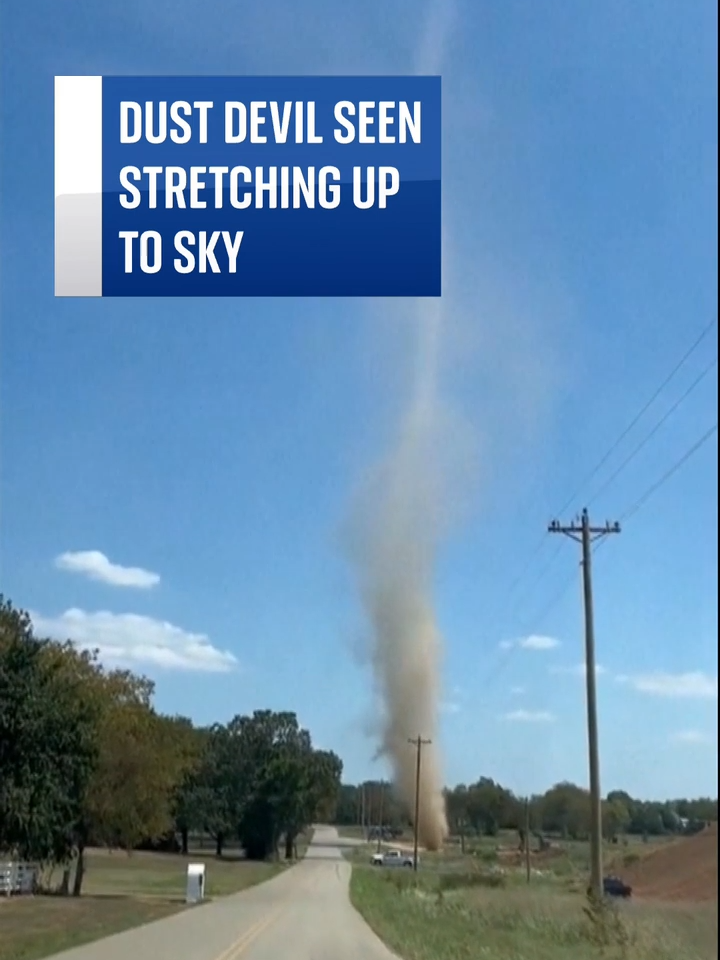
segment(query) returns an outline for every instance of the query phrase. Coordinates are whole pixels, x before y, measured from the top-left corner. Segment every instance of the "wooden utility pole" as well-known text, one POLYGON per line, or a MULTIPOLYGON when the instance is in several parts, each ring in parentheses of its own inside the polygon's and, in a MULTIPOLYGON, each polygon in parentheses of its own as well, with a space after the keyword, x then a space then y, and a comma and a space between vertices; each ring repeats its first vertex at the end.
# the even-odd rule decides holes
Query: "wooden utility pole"
POLYGON ((380 785, 379 817, 378 837, 377 852, 380 854, 383 837, 383 821, 384 813, 383 809, 384 803, 384 793, 385 787, 384 780, 381 780, 380 785))
POLYGON ((414 855, 413 870, 417 873, 418 863, 419 820, 420 812, 420 791, 421 769, 421 756, 422 746, 431 744, 432 741, 428 739, 423 740, 420 734, 416 739, 409 739, 409 743, 415 745, 417 751, 416 770, 415 806, 414 825, 414 855))
POLYGON ((550 533, 561 533, 581 543, 582 553, 583 587, 585 622, 585 662, 590 786, 591 812, 591 887, 594 896, 599 899, 603 894, 602 827, 602 798, 600 781, 596 681, 595 645, 591 564, 592 542, 612 533, 620 533, 620 525, 616 522, 612 524, 608 521, 603 527, 591 527, 588 512, 585 508, 582 513, 580 525, 573 523, 564 527, 556 520, 551 522, 548 528, 550 533))
POLYGON ((361 822, 363 837, 365 840, 366 828, 366 785, 364 781, 361 786, 361 822))
POLYGON ((527 883, 529 884, 531 880, 531 860, 530 837, 531 824, 530 809, 530 801, 528 797, 525 803, 525 850, 526 872, 527 883))

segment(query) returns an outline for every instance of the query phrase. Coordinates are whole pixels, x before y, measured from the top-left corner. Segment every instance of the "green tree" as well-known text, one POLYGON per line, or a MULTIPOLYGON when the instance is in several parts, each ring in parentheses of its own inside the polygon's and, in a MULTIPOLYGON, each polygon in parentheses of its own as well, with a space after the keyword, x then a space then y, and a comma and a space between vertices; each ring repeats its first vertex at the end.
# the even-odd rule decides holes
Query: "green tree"
POLYGON ((288 771, 293 770, 281 815, 280 825, 285 837, 285 855, 288 860, 293 856, 297 836, 315 820, 327 820, 337 801, 343 766, 339 757, 331 751, 313 750, 309 735, 298 741, 299 748, 288 760, 288 771))
POLYGON ((114 671, 100 677, 96 692, 105 704, 99 730, 98 761, 90 782, 79 841, 79 863, 76 878, 82 874, 80 866, 85 843, 91 837, 97 842, 129 850, 146 840, 157 840, 173 828, 173 807, 176 791, 193 760, 191 742, 185 725, 155 712, 151 702, 153 686, 149 680, 126 671, 114 671))
POLYGON ((254 712, 253 716, 236 718, 230 725, 237 738, 238 750, 238 774, 242 795, 239 805, 238 833, 249 859, 264 859, 275 853, 282 832, 299 830, 310 773, 308 768, 312 748, 309 734, 300 728, 295 713, 264 710, 254 712))
POLYGON ((623 800, 618 797, 612 799, 609 797, 602 803, 602 813, 603 835, 608 839, 613 840, 621 834, 626 832, 630 824, 631 815, 627 805, 623 800))
POLYGON ((97 756, 97 727, 99 716, 95 704, 85 696, 85 679, 97 670, 91 654, 80 654, 72 646, 35 638, 29 616, 0 596, 0 847, 15 850, 23 859, 62 862, 70 856, 73 844, 73 826, 80 816, 97 756))
POLYGON ((185 753, 187 764, 185 772, 174 792, 172 806, 175 830, 181 835, 181 853, 188 855, 189 832, 206 830, 207 789, 204 780, 209 749, 210 731, 193 727, 190 721, 182 721, 187 724, 185 731, 185 753))
POLYGON ((217 753, 216 770, 217 782, 222 785, 222 815, 233 819, 238 836, 249 859, 264 859, 276 853, 280 837, 285 835, 286 855, 291 856, 297 835, 322 811, 332 806, 338 796, 342 765, 334 753, 313 750, 310 734, 301 728, 293 712, 254 711, 253 716, 237 716, 228 724, 226 732, 219 737, 223 748, 217 753))
POLYGON ((543 830, 550 832, 557 832, 564 836, 568 836, 574 839, 579 839, 589 835, 590 811, 590 799, 588 791, 568 782, 563 782, 557 784, 545 793, 540 804, 543 830))

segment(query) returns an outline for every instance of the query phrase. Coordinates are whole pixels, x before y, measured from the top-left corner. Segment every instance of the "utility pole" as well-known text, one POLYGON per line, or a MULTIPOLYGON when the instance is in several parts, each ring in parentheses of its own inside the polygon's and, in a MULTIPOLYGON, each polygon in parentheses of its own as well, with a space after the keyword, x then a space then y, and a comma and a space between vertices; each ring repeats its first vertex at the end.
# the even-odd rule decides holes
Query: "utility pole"
POLYGON ((421 766, 421 756, 422 746, 431 744, 432 741, 428 739, 423 740, 420 734, 416 739, 409 739, 409 743, 415 746, 417 750, 416 771, 415 806, 414 827, 414 854, 413 871, 417 873, 418 863, 419 818, 420 810, 420 788, 421 766))
POLYGON ((361 786, 361 822, 363 837, 365 840, 366 828, 366 785, 364 781, 361 786))
POLYGON ((531 821, 530 812, 530 799, 528 798, 525 803, 525 850, 526 872, 527 883, 531 883, 531 861, 530 838, 531 821))
POLYGON ((604 527, 591 527, 587 509, 583 509, 580 522, 564 526, 554 519, 548 527, 549 533, 559 533, 568 536, 581 544, 582 552, 583 587, 585 623, 585 663, 591 811, 591 888, 594 896, 599 899, 603 896, 602 821, 602 798, 600 782, 595 649, 591 557, 593 542, 610 534, 621 532, 619 523, 606 522, 604 527))
POLYGON ((379 826, 378 835, 377 852, 380 853, 383 839, 383 819, 384 813, 383 809, 384 803, 384 789, 385 787, 384 780, 381 780, 380 785, 379 817, 379 826))

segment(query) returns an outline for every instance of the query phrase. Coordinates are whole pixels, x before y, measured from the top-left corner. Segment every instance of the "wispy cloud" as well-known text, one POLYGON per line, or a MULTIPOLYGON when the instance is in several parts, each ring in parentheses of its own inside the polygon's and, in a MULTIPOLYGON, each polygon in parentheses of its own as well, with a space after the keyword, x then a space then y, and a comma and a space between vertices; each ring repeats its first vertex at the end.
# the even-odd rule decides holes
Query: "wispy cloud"
MULTIPOLYGON (((586 663, 582 663, 569 666, 550 666, 549 673, 556 675, 570 675, 580 677, 585 677, 586 673, 586 663)), ((606 668, 599 664, 596 664, 595 669, 596 676, 607 674, 606 668)))
POLYGON ((549 723, 554 722, 556 718, 552 713, 544 711, 529 711, 520 709, 502 715, 500 719, 512 722, 541 723, 549 723))
POLYGON ((514 648, 539 651, 546 651, 554 649, 560 646, 560 641, 555 638, 547 636, 534 634, 526 637, 513 640, 507 640, 501 641, 499 645, 501 649, 508 650, 514 648))
POLYGON ((713 739, 710 735, 702 731, 694 730, 685 730, 674 733, 670 738, 671 742, 675 743, 690 744, 699 744, 703 745, 712 743, 713 739))
POLYGON ((510 688, 510 693, 514 695, 521 695, 526 692, 526 688, 522 686, 514 686, 510 688))
POLYGON ((55 566, 59 569, 84 575, 93 580, 120 587, 147 589, 156 586, 160 581, 160 575, 138 567, 127 567, 113 563, 101 551, 91 550, 90 551, 66 552, 56 558, 55 566))
POLYGON ((629 685, 639 692, 660 697, 680 699, 718 699, 718 676, 711 676, 699 671, 676 674, 657 672, 632 676, 622 675, 616 677, 617 682, 629 685))
POLYGON ((235 656, 229 652, 219 650, 211 644, 207 636, 186 631, 170 623, 135 614, 116 614, 106 611, 88 612, 78 609, 70 609, 53 618, 31 612, 34 631, 38 636, 45 636, 62 641, 70 639, 79 647, 85 649, 97 649, 102 662, 109 665, 129 665, 144 664, 168 670, 222 673, 232 671, 238 665, 235 656))

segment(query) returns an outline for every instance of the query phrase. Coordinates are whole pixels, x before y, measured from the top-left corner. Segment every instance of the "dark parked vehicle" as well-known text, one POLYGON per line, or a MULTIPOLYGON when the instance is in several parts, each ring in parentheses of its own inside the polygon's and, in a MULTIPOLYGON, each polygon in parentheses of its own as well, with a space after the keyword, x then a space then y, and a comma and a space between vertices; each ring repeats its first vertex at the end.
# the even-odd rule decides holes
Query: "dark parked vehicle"
MULTIPOLYGON (((603 888, 605 896, 627 899, 631 897, 632 891, 631 886, 627 885, 618 876, 606 876, 603 881, 603 888)), ((589 888, 588 893, 592 892, 589 888)))

